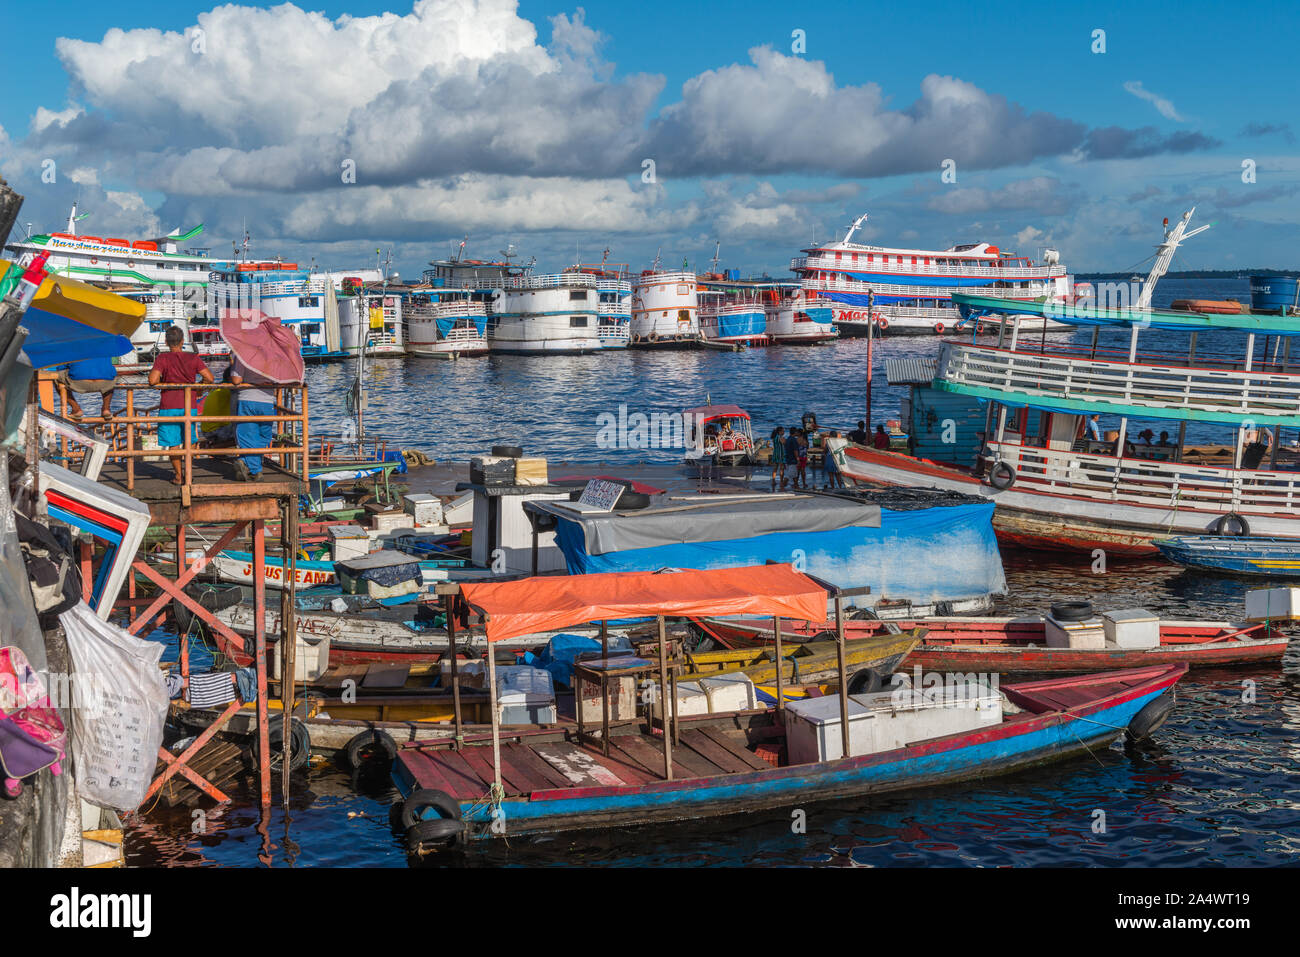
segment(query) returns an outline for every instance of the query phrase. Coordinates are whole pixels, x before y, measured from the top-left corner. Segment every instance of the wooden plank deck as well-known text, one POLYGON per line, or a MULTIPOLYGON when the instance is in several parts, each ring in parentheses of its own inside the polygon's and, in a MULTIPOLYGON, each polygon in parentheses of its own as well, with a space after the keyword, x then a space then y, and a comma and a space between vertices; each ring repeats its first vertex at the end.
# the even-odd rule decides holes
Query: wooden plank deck
POLYGON ((195 458, 193 465, 193 482, 186 487, 171 484, 173 471, 169 462, 136 461, 134 489, 127 489, 127 471, 124 463, 106 462, 100 474, 99 481, 135 498, 149 507, 154 522, 158 524, 175 524, 183 515, 186 522, 213 522, 258 519, 277 519, 280 514, 279 499, 296 497, 306 492, 307 486, 298 475, 287 471, 268 457, 264 457, 262 480, 250 483, 237 481, 233 456, 195 458))

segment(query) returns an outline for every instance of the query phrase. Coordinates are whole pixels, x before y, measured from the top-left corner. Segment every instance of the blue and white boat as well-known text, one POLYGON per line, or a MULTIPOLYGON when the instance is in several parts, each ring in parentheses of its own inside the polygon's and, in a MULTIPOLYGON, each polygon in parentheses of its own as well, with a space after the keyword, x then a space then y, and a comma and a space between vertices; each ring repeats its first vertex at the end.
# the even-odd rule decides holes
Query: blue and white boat
POLYGON ((1300 580, 1300 540, 1268 537, 1204 535, 1155 539, 1153 543, 1163 556, 1171 562, 1193 569, 1232 575, 1241 575, 1300 580))
POLYGON ((241 262, 228 265, 208 275, 208 316, 218 320, 225 310, 259 310, 269 316, 275 316, 299 335, 304 360, 316 362, 340 361, 348 357, 342 343, 336 296, 330 275, 297 268, 297 264, 278 262, 241 262))

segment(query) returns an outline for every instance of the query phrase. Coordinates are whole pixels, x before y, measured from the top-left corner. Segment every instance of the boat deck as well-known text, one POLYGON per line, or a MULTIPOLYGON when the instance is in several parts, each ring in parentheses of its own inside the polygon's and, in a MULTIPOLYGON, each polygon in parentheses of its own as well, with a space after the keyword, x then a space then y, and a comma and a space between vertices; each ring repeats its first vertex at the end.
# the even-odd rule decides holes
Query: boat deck
POLYGON ((192 468, 193 483, 183 486, 172 485, 173 470, 168 462, 137 461, 134 468, 134 488, 128 488, 127 471, 124 463, 106 463, 99 476, 100 483, 132 496, 149 507, 155 524, 175 524, 184 510, 186 522, 223 521, 238 519, 279 518, 280 510, 277 499, 292 498, 306 493, 306 486, 299 476, 285 469, 268 457, 264 458, 262 480, 252 483, 238 481, 233 456, 195 457, 192 468))
MULTIPOLYGON (((597 746, 579 745, 570 741, 529 743, 526 737, 501 744, 501 775, 506 797, 534 796, 549 791, 646 784, 664 780, 662 738, 640 732, 612 733, 608 757, 597 746)), ((487 795, 494 779, 491 747, 475 746, 455 750, 425 746, 403 746, 398 757, 417 787, 440 790, 461 801, 475 801, 487 795)), ((714 727, 682 728, 671 753, 674 781, 768 769, 773 766, 747 748, 745 732, 714 727)))

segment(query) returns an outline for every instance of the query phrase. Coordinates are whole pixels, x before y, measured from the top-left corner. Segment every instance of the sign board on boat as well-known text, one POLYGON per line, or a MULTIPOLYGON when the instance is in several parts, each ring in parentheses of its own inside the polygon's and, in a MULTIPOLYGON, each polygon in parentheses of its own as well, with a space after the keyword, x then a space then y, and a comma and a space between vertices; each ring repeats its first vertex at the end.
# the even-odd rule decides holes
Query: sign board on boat
POLYGON ((586 485, 577 503, 606 511, 611 511, 626 487, 622 484, 600 479, 592 479, 586 485))

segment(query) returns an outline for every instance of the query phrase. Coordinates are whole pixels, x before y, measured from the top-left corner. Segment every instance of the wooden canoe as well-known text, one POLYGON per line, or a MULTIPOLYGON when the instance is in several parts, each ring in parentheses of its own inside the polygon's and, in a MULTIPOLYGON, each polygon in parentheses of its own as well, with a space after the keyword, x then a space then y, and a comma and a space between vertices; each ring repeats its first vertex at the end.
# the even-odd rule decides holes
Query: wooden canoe
MULTIPOLYGON (((1274 625, 1220 621, 1162 621, 1160 625, 1161 645, 1145 650, 1121 649, 1113 646, 1092 650, 1047 647, 1043 617, 999 618, 977 617, 973 618, 931 618, 891 623, 903 628, 923 627, 928 631, 908 656, 905 664, 940 671, 1016 674, 1080 674, 1110 669, 1186 663, 1189 667, 1221 667, 1280 661, 1290 638, 1274 625)), ((706 618, 699 621, 714 638, 736 645, 766 646, 773 640, 769 621, 706 618)), ((783 641, 808 640, 824 634, 832 623, 784 622, 783 641)), ((876 635, 886 630, 887 624, 873 620, 846 621, 846 633, 851 636, 876 635)))
POLYGON ((766 726, 751 725, 745 730, 681 728, 673 780, 664 779, 659 736, 611 734, 607 756, 598 744, 508 742, 501 746, 499 771, 505 794, 498 809, 487 799, 495 774, 491 741, 454 749, 426 744, 402 745, 393 766, 393 779, 416 825, 407 835, 408 848, 422 853, 419 824, 442 817, 430 803, 430 792, 443 792, 436 799, 459 809, 458 829, 449 824, 433 825, 440 834, 453 827, 455 840, 472 841, 723 816, 979 779, 1097 750, 1121 735, 1143 708, 1168 692, 1187 673, 1185 664, 1005 686, 1002 691, 1020 709, 993 725, 916 742, 897 749, 812 764, 773 766, 755 753, 758 740, 779 743, 785 730, 768 712, 766 726))

